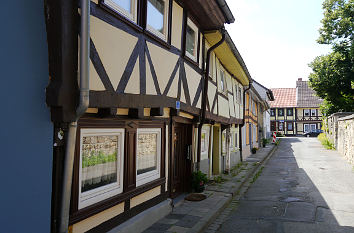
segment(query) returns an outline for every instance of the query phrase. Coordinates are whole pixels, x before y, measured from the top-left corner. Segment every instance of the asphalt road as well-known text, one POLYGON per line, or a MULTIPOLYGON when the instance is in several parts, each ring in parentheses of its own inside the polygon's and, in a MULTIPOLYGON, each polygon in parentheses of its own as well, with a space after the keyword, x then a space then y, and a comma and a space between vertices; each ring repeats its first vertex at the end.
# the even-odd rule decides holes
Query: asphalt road
POLYGON ((262 173, 241 199, 236 209, 232 211, 228 218, 217 231, 227 233, 241 232, 246 233, 331 233, 354 232, 354 168, 342 157, 335 151, 330 151, 323 148, 317 138, 297 137, 299 138, 283 138, 277 150, 265 165, 262 173))

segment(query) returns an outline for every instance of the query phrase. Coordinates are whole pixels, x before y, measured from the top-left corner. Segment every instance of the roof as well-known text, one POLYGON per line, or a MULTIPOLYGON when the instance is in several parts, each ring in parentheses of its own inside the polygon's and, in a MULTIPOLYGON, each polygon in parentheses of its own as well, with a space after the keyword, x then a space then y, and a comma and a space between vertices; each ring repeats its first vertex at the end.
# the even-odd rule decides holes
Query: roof
POLYGON ((265 97, 269 97, 267 98, 271 101, 275 100, 274 99, 273 92, 269 89, 255 80, 253 78, 252 82, 253 80, 253 85, 257 90, 260 94, 261 94, 260 88, 261 89, 263 89, 262 93, 263 95, 261 95, 263 99, 266 100, 268 99, 265 97), (264 94, 268 95, 266 96, 264 94))
POLYGON ((308 85, 308 81, 305 81, 299 80, 296 82, 297 98, 297 107, 319 107, 319 106, 323 101, 322 99, 317 96, 316 97, 316 92, 311 88, 308 85))
POLYGON ((177 2, 181 4, 183 7, 187 8, 188 11, 193 17, 200 25, 201 29, 206 30, 213 30, 223 28, 225 23, 234 23, 235 19, 230 9, 225 0, 192 0, 194 1, 186 0, 178 0, 177 2))
MULTIPOLYGON (((225 31, 225 42, 224 42, 214 50, 214 52, 219 60, 222 64, 227 70, 229 72, 240 81, 243 86, 248 85, 252 80, 251 76, 247 68, 245 63, 231 38, 227 31, 225 31)), ((205 37, 209 44, 212 46, 218 42, 222 38, 222 34, 218 29, 217 31, 207 32, 205 33, 205 37)))
POLYGON ((272 88, 271 90, 273 93, 275 101, 269 101, 271 109, 272 108, 293 107, 295 107, 297 106, 296 101, 296 88, 272 88))

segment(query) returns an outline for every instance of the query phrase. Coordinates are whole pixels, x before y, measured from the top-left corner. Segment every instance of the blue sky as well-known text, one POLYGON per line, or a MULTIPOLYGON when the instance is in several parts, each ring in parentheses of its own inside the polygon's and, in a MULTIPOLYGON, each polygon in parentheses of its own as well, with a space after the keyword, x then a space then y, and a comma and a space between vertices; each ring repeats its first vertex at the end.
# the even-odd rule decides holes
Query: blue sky
POLYGON ((303 78, 303 80, 307 80, 311 70, 307 65, 317 56, 330 52, 330 47, 326 45, 320 45, 315 42, 319 35, 320 21, 323 17, 322 8, 322 0, 228 0, 227 2, 235 18, 235 23, 226 26, 226 27, 245 62, 252 77, 254 79, 269 88, 282 87, 295 87, 295 83, 298 78, 303 78))

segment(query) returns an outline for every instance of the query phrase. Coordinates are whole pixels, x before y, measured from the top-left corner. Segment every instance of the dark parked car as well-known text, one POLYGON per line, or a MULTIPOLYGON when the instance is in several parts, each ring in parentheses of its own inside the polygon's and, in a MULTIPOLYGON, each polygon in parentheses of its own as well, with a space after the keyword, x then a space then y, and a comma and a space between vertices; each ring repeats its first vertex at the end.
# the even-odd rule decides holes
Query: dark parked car
POLYGON ((306 137, 316 137, 321 133, 323 133, 323 130, 317 129, 316 130, 308 132, 305 132, 303 135, 306 137))

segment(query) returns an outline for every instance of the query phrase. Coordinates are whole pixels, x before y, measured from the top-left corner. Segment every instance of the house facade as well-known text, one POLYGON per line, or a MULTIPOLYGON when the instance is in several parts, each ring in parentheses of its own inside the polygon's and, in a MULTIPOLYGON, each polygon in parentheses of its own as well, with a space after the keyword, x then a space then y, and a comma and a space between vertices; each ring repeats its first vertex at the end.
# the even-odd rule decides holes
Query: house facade
POLYGON ((316 96, 314 91, 308 86, 308 81, 302 81, 302 79, 298 79, 296 83, 296 88, 277 88, 271 89, 273 92, 275 100, 269 102, 271 107, 270 111, 271 127, 271 131, 275 131, 285 135, 301 135, 307 132, 322 128, 321 127, 322 116, 319 110, 319 106, 322 102, 322 100, 316 96))
POLYGON ((63 221, 64 204, 68 194, 62 190, 69 190, 68 224, 71 232, 105 232, 115 228, 128 219, 159 204, 169 205, 167 198, 174 198, 190 190, 190 178, 193 170, 199 169, 211 176, 229 169, 241 157, 240 139, 240 129, 244 122, 244 89, 249 86, 251 78, 243 61, 229 35, 224 29, 224 24, 234 22, 233 15, 223 0, 192 1, 172 0, 90 1, 87 24, 79 23, 78 19, 85 16, 85 6, 82 2, 79 7, 70 1, 60 4, 53 0, 46 3, 47 15, 46 20, 49 57, 49 74, 51 78, 47 90, 47 103, 51 110, 51 118, 54 124, 53 161, 52 218, 52 232, 56 232, 63 221), (89 99, 87 108, 82 115, 77 116, 78 96, 89 99), (89 73, 89 83, 79 86, 77 80, 78 73, 82 77, 85 72, 89 73), (73 165, 67 166, 67 154, 71 147, 73 151, 73 165), (81 65, 85 55, 86 43, 89 51, 89 59, 87 67, 81 65), (88 43, 83 40, 86 27, 89 31, 88 43), (81 92, 87 84, 87 96, 81 92), (66 171, 72 169, 72 176, 66 171), (72 184, 67 182, 72 178, 72 184))

